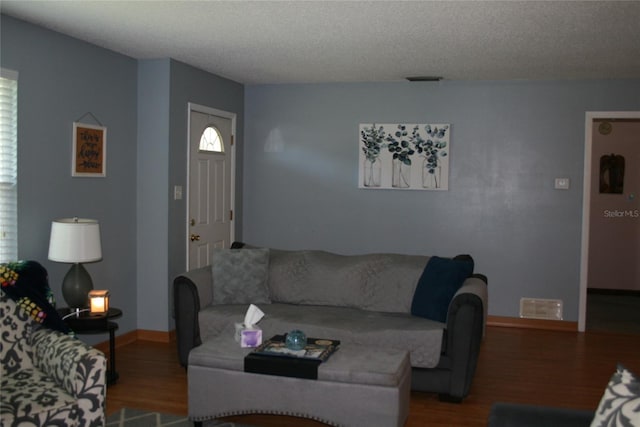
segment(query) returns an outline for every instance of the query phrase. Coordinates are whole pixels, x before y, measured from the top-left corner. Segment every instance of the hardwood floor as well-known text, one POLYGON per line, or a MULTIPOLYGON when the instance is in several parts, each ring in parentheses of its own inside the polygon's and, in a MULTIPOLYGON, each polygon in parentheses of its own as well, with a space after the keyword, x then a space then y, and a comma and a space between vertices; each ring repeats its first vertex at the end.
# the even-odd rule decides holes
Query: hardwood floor
MULTIPOLYGON (((618 361, 636 373, 640 373, 640 341, 637 336, 594 332, 581 333, 496 327, 488 327, 482 347, 475 378, 469 397, 461 404, 439 403, 436 394, 412 392, 409 417, 405 427, 432 426, 485 426, 491 404, 498 401, 505 401, 595 410, 618 361)), ((137 341, 117 348, 117 361, 120 380, 107 390, 107 413, 111 414, 124 407, 187 415, 187 395, 186 372, 178 365, 175 345, 144 341, 137 341)), ((307 427, 325 425, 314 421, 288 417, 251 415, 230 418, 237 421, 267 427, 307 427)))

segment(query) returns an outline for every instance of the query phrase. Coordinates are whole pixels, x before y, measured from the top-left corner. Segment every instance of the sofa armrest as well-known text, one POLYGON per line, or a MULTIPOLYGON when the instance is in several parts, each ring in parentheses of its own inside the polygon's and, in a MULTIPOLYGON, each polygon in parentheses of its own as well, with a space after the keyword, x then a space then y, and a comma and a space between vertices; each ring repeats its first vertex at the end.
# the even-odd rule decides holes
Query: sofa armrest
POLYGON ((451 309, 456 309, 463 301, 468 300, 467 294, 476 296, 479 298, 482 305, 482 334, 484 337, 488 313, 488 282, 487 277, 481 274, 475 274, 465 280, 462 287, 457 291, 453 298, 449 308, 447 320, 448 328, 450 327, 450 321, 449 317, 453 314, 455 317, 455 310, 453 313, 451 309), (462 299, 456 302, 456 298, 462 297, 462 299))
POLYGON ((103 425, 105 421, 106 389, 106 358, 103 353, 74 337, 42 327, 31 335, 31 343, 33 347, 33 358, 34 366, 52 378, 69 393, 77 399, 83 421, 82 425, 103 425))
POLYGON ((467 396, 475 372, 486 321, 487 305, 487 285, 485 276, 475 275, 465 280, 463 285, 454 296, 450 304, 447 319, 446 336, 442 360, 451 371, 450 386, 450 396, 454 399, 460 399, 467 396))
POLYGON ((211 271, 211 267, 204 267, 184 273, 174 279, 174 312, 176 327, 176 333, 179 361, 182 366, 187 367, 188 361, 188 356, 191 349, 202 344, 198 319, 198 313, 202 307, 205 307, 211 304, 213 296, 213 288, 211 271))

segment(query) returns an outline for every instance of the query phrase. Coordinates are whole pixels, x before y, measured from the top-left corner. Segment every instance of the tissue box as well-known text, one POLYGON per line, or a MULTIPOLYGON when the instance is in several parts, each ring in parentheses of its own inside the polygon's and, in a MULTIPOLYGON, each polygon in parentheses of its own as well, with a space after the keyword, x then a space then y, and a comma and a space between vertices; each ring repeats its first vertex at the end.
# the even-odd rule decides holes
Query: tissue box
POLYGON ((242 323, 235 323, 235 338, 236 342, 239 342, 242 348, 251 348, 259 346, 262 342, 262 330, 258 327, 254 325, 247 327, 242 323))

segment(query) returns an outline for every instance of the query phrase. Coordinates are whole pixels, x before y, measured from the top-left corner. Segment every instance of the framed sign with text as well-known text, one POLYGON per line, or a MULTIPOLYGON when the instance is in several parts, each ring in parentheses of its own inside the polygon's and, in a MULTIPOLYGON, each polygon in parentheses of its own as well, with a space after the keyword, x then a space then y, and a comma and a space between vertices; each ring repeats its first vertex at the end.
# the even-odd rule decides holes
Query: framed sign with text
POLYGON ((106 153, 107 131, 106 127, 76 122, 73 122, 72 177, 106 177, 106 153))

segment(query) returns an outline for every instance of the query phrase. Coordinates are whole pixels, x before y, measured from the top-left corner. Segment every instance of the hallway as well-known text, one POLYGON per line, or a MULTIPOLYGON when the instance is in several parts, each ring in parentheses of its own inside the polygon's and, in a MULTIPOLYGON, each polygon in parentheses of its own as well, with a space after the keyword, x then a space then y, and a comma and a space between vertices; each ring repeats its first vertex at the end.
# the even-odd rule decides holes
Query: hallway
POLYGON ((627 334, 640 334, 640 294, 634 294, 630 295, 624 294, 595 292, 589 291, 587 297, 587 312, 586 331, 592 331, 611 332, 627 334))

